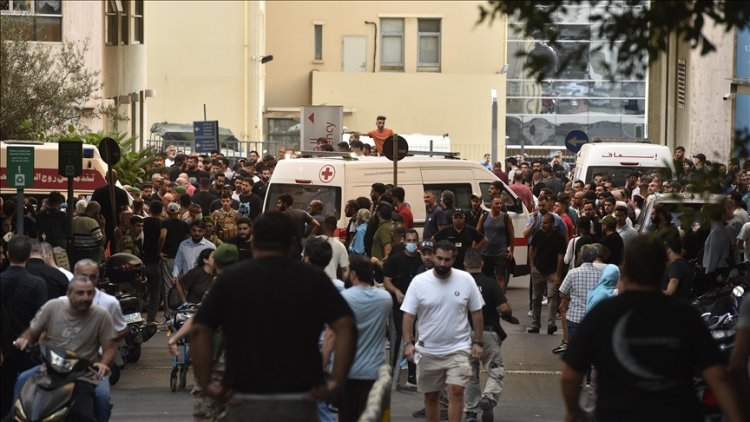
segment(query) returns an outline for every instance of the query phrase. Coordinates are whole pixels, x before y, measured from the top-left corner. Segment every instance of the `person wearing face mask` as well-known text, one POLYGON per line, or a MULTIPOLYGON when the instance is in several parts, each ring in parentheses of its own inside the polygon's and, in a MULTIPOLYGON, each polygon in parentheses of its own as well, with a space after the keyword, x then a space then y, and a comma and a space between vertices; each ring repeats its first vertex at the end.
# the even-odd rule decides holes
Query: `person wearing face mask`
POLYGON ((404 312, 402 332, 404 333, 405 355, 408 360, 416 363, 418 367, 417 376, 418 391, 424 393, 426 419, 433 422, 439 419, 439 402, 441 389, 447 384, 448 406, 448 419, 457 422, 461 420, 464 406, 464 389, 469 384, 472 374, 470 359, 480 360, 483 356, 483 331, 484 323, 482 309, 484 302, 474 279, 465 271, 452 268, 456 249, 450 241, 440 241, 435 246, 434 268, 430 271, 417 275, 409 286, 400 309, 404 312), (415 343, 414 333, 415 320, 418 324, 419 337, 415 343))
MULTIPOLYGON (((419 236, 416 230, 408 229, 405 235, 405 247, 404 251, 389 258, 384 264, 383 273, 384 277, 383 282, 385 288, 392 296, 394 325, 396 330, 396 337, 393 345, 393 350, 396 350, 400 344, 402 336, 402 330, 403 312, 399 309, 404 299, 407 290, 413 278, 421 272, 422 261, 421 256, 417 249, 419 241, 419 236)), ((412 387, 416 385, 416 366, 410 362, 408 370, 407 386, 412 387)), ((395 367, 401 357, 394 353, 392 365, 395 367)))

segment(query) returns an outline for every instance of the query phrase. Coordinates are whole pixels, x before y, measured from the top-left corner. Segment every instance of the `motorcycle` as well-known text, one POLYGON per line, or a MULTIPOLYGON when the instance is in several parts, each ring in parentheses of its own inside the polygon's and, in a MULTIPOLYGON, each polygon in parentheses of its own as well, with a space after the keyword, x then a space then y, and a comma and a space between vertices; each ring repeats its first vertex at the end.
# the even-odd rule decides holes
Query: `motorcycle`
POLYGON ((35 374, 26 381, 11 411, 10 419, 17 422, 36 421, 48 421, 53 422, 66 420, 74 403, 73 397, 74 381, 79 377, 94 369, 90 361, 78 357, 73 353, 61 348, 42 345, 36 345, 29 348, 33 356, 38 354, 43 366, 43 370, 35 374))
POLYGON ((110 384, 115 385, 119 379, 120 373, 126 363, 135 363, 140 359, 142 344, 150 339, 157 331, 157 324, 145 322, 141 314, 143 307, 143 301, 139 293, 143 290, 145 279, 145 267, 140 259, 130 254, 121 253, 113 255, 104 263, 102 268, 103 280, 99 287, 106 292, 114 296, 118 299, 128 330, 125 339, 117 347, 118 353, 115 359, 110 378, 110 384))
MULTIPOLYGON (((726 275, 717 278, 717 287, 699 296, 692 304, 701 314, 703 320, 722 354, 728 357, 731 353, 735 343, 736 325, 738 321, 739 307, 750 287, 750 267, 744 263, 733 268, 726 275)), ((694 382, 696 393, 699 399, 705 420, 710 421, 721 421, 723 416, 716 397, 713 391, 700 376, 696 376, 694 382)))

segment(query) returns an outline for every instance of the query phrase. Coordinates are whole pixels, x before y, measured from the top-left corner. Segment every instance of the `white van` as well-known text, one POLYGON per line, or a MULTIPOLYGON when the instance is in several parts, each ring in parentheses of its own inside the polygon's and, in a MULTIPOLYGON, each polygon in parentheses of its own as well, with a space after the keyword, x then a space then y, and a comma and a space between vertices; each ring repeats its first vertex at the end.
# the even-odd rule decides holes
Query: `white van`
POLYGON ((616 187, 623 187, 631 171, 638 170, 644 175, 656 170, 666 179, 671 179, 675 171, 671 151, 665 146, 646 143, 596 142, 584 144, 578 153, 572 180, 580 180, 586 183, 592 181, 594 174, 601 173, 610 178, 616 187))
MULTIPOLYGON (((363 196, 369 198, 372 184, 378 182, 386 184, 393 183, 393 163, 384 157, 359 157, 355 159, 339 157, 320 158, 297 158, 280 160, 271 177, 264 204, 264 210, 275 209, 278 197, 289 193, 294 199, 294 207, 305 210, 312 199, 318 199, 324 203, 324 215, 334 215, 338 220, 338 228, 345 228, 348 220, 343 211, 347 200, 363 196)), ((426 211, 423 198, 425 191, 433 191, 439 199, 441 191, 450 190, 455 193, 456 207, 469 209, 472 192, 481 193, 486 204, 489 199, 489 187, 492 182, 499 180, 494 174, 476 162, 450 158, 409 156, 398 162, 398 186, 405 188, 405 202, 410 204, 414 219, 414 227, 421 233, 424 226, 426 211)), ((530 215, 519 199, 505 184, 504 189, 512 202, 505 205, 513 222, 516 237, 514 241, 515 248, 514 255, 517 265, 515 275, 519 276, 528 273, 527 258, 527 242, 522 233, 530 215)))
MULTIPOLYGON (((34 183, 32 187, 24 189, 24 194, 28 196, 48 196, 51 191, 58 191, 67 197, 67 178, 59 175, 58 143, 50 142, 22 141, 1 141, 0 146, 0 193, 4 196, 16 193, 16 189, 7 185, 7 155, 6 150, 8 146, 34 147, 34 183)), ((101 157, 95 145, 83 144, 83 174, 79 177, 74 178, 74 195, 91 195, 96 188, 106 185, 105 177, 108 167, 101 157)))

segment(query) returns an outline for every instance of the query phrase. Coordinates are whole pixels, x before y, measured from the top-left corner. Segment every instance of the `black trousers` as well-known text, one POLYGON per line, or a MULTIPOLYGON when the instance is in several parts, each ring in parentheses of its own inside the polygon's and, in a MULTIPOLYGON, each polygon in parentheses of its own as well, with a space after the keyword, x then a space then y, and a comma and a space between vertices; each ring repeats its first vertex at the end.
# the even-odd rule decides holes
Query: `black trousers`
POLYGON ((0 416, 4 416, 12 409, 14 384, 17 378, 20 373, 29 369, 36 365, 30 358, 29 354, 18 350, 14 350, 5 356, 5 360, 0 368, 0 416))
POLYGON ((339 422, 356 422, 366 407, 369 393, 373 385, 375 380, 366 380, 348 379, 340 397, 339 406, 339 422))

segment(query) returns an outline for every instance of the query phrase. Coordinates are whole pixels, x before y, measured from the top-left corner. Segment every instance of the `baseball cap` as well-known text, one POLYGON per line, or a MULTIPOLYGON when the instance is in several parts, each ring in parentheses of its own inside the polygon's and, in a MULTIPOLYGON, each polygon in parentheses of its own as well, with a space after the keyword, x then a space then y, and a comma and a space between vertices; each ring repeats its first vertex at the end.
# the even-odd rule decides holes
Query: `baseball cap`
POLYGON ((702 153, 701 153, 694 155, 693 158, 697 158, 698 159, 702 162, 705 162, 706 160, 706 155, 702 153))
POLYGON ((213 254, 214 261, 220 264, 225 265, 233 263, 239 260, 239 256, 238 249, 236 245, 227 243, 223 243, 217 247, 213 254))
POLYGON ((461 208, 457 208, 453 210, 453 212, 452 216, 454 217, 457 215, 466 216, 466 211, 461 208))
POLYGON ((185 186, 178 185, 174 187, 174 191, 179 194, 183 194, 187 192, 185 186))
POLYGON ((420 244, 420 250, 433 250, 434 252, 434 245, 432 241, 426 240, 428 241, 422 241, 420 244))
POLYGON ((170 213, 175 213, 179 212, 180 209, 180 205, 174 202, 172 202, 168 204, 167 208, 167 212, 170 213))

